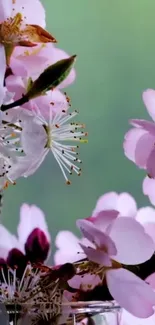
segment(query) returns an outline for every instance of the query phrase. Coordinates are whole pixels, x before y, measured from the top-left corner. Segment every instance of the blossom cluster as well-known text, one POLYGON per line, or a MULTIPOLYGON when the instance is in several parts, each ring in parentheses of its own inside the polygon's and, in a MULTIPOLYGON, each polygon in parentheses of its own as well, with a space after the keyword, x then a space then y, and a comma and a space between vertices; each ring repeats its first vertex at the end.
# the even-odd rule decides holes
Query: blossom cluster
POLYGON ((77 151, 79 147, 78 143, 88 142, 85 138, 88 134, 84 130, 86 125, 75 121, 78 110, 71 111, 71 107, 70 98, 61 90, 73 82, 75 78, 75 71, 73 67, 77 55, 70 56, 62 50, 55 46, 56 40, 46 29, 45 15, 45 11, 40 1, 38 0, 33 1, 33 12, 37 12, 37 15, 32 15, 31 1, 17 0, 0 0, 0 104, 1 108, 0 125, 0 189, 5 188, 10 183, 14 184, 19 177, 27 177, 35 172, 43 162, 49 151, 51 151, 61 170, 67 184, 71 184, 68 176, 74 172, 79 176, 81 173, 81 162, 77 151))

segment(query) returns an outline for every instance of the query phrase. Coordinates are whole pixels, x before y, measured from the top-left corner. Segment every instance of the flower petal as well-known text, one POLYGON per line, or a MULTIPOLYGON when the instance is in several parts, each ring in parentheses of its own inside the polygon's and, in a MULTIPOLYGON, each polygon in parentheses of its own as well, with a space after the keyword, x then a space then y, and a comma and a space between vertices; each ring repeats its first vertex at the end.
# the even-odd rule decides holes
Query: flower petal
POLYGON ((121 216, 124 216, 135 217, 137 210, 137 205, 135 199, 128 193, 124 193, 126 192, 122 193, 118 196, 118 198, 116 208, 117 211, 119 211, 121 216))
POLYGON ((50 244, 50 235, 48 231, 48 228, 46 223, 44 214, 42 210, 38 207, 34 205, 29 205, 25 203, 25 204, 22 205, 20 209, 20 221, 17 230, 19 238, 19 241, 24 244, 25 244, 29 236, 33 231, 34 229, 38 228, 44 233, 47 238, 47 240, 50 244))
POLYGON ((2 258, 6 259, 8 255, 9 251, 10 251, 14 248, 21 249, 22 251, 22 245, 20 245, 20 244, 15 236, 10 233, 3 225, 0 225, 0 239, 1 237, 0 246, 0 258, 2 258))
POLYGON ((5 20, 9 17, 11 17, 12 7, 12 1, 8 0, 1 0, 0 7, 0 22, 6 21, 5 20))
POLYGON ((139 140, 136 147, 135 154, 135 163, 141 168, 146 168, 147 164, 147 161, 154 147, 155 140, 155 136, 150 135, 152 134, 146 133, 148 134, 144 134, 139 140))
POLYGON ((150 316, 154 313, 153 306, 155 303, 155 294, 148 284, 147 284, 142 280, 131 272, 122 268, 118 269, 106 271, 106 276, 108 288, 113 298, 119 303, 121 307, 125 308, 128 312, 132 313, 135 317, 146 318, 150 316))
POLYGON ((96 204, 96 206, 92 213, 92 216, 94 216, 99 212, 103 210, 116 210, 117 201, 118 197, 118 194, 115 192, 109 192, 101 196, 98 200, 96 204))
POLYGON ((143 183, 142 188, 143 186, 143 192, 145 196, 146 194, 149 198, 150 202, 154 205, 155 205, 155 179, 152 179, 148 177, 145 177, 143 183))
POLYGON ((94 287, 98 285, 102 282, 99 276, 95 274, 85 274, 81 276, 77 275, 76 274, 73 278, 68 281, 69 285, 73 288, 80 289, 84 291, 88 291, 93 289, 94 287))
POLYGON ((101 250, 90 247, 86 247, 85 245, 81 244, 80 245, 82 248, 85 254, 89 260, 100 265, 106 266, 107 267, 111 267, 112 265, 111 259, 110 258, 108 254, 102 250, 101 252, 101 250))
POLYGON ((149 121, 145 120, 134 119, 130 120, 130 124, 136 127, 141 128, 155 136, 155 126, 154 122, 149 121))
MULTIPOLYGON (((15 0, 15 1, 12 7, 12 13, 11 15, 13 16, 20 12, 23 15, 24 19, 24 23, 29 24, 35 24, 39 25, 44 28, 46 26, 45 19, 45 11, 43 6, 39 0, 33 0, 33 8, 31 0, 15 0), (36 13, 38 14, 33 14, 36 13)), ((9 0, 2 0, 7 2, 9 0)), ((9 2, 11 2, 10 0, 9 2)))
POLYGON ((123 145, 125 156, 132 161, 135 162, 135 152, 138 141, 142 138, 141 137, 147 133, 145 130, 141 129, 132 128, 132 129, 128 131, 125 135, 125 137, 123 145))
POLYGON ((136 325, 154 325, 155 323, 155 314, 154 314, 146 319, 147 318, 143 319, 133 316, 131 313, 127 312, 124 308, 121 313, 121 325, 133 325, 131 324, 136 325))
POLYGON ((102 249, 107 251, 109 255, 114 255, 117 253, 115 245, 111 238, 103 232, 101 231, 93 225, 90 221, 78 219, 76 223, 77 225, 80 229, 84 236, 85 237, 91 242, 94 244, 94 243, 99 247, 102 249))
POLYGON ((155 178, 155 150, 154 146, 152 151, 151 151, 147 161, 146 167, 149 175, 151 176, 149 177, 155 178))
POLYGON ((107 233, 108 235, 109 228, 114 220, 118 217, 119 213, 118 211, 112 210, 104 210, 102 211, 101 211, 96 215, 93 217, 87 218, 87 220, 89 220, 91 222, 100 230, 107 233))
POLYGON ((144 262, 149 259, 153 255, 154 251, 154 244, 151 238, 146 234, 144 229, 142 225, 136 221, 136 220, 129 217, 120 217, 122 218, 118 218, 114 221, 110 231, 110 236, 114 242, 116 246, 117 251, 117 255, 113 257, 113 258, 121 263, 128 264, 139 264, 144 262))
POLYGON ((79 260, 85 258, 85 255, 79 244, 80 240, 79 238, 75 236, 72 232, 63 230, 59 232, 56 237, 55 244, 58 249, 54 255, 54 260, 56 265, 57 265, 69 262, 74 262, 79 260))
POLYGON ((151 89, 146 89, 148 90, 144 91, 142 97, 145 105, 149 114, 155 122, 155 90, 151 89))
POLYGON ((155 273, 152 274, 145 279, 146 283, 148 283, 155 291, 155 273))
POLYGON ((137 211, 136 220, 141 223, 141 224, 145 226, 145 223, 149 223, 150 222, 155 223, 155 209, 151 207, 144 207, 142 208, 141 208, 137 211))
POLYGON ((0 46, 0 106, 2 105, 5 94, 4 82, 4 78, 6 69, 6 63, 5 52, 4 47, 1 43, 0 46))

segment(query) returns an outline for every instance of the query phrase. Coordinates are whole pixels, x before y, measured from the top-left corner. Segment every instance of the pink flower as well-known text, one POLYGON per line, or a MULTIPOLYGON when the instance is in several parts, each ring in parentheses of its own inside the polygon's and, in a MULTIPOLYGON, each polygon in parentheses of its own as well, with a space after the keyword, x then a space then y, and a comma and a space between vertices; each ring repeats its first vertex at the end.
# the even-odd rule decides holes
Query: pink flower
POLYGON ((155 202, 153 190, 154 186, 154 181, 151 180, 155 178, 155 123, 154 125, 155 117, 155 90, 149 89, 143 93, 143 100, 147 110, 149 114, 152 118, 154 122, 142 120, 131 120, 130 122, 133 127, 131 130, 129 130, 125 136, 124 145, 124 151, 127 158, 134 162, 138 167, 147 171, 147 173, 151 179, 147 178, 144 182, 143 187, 143 191, 145 195, 148 195, 152 203, 155 202))
POLYGON ((94 225, 94 224, 87 220, 78 220, 77 224, 83 234, 90 242, 89 246, 82 244, 80 244, 88 258, 90 260, 103 266, 104 274, 106 277, 107 284, 109 291, 114 299, 124 308, 135 316, 143 318, 150 317, 153 313, 153 306, 155 303, 155 294, 147 284, 128 270, 122 268, 120 263, 129 264, 138 264, 150 258, 154 251, 154 246, 150 237, 146 235, 143 228, 139 223, 132 219, 127 217, 125 218, 117 218, 113 223, 109 235, 98 229, 94 225), (134 240, 134 245, 129 238, 134 240), (115 264, 116 260, 119 264, 115 264))
MULTIPOLYGON (((155 314, 154 314, 146 319, 137 318, 127 311, 123 309, 121 312, 119 319, 119 321, 118 325, 133 325, 131 324, 136 325, 154 325, 155 323, 155 314)), ((115 325, 117 325, 116 323, 115 325)))
POLYGON ((30 206, 27 204, 22 204, 20 211, 20 221, 17 229, 18 237, 13 235, 2 225, 0 225, 0 236, 1 240, 0 247, 0 257, 7 261, 7 264, 11 266, 17 265, 21 263, 21 261, 25 263, 29 261, 33 263, 44 262, 48 258, 50 251, 50 244, 51 240, 50 237, 43 212, 35 205, 30 206))

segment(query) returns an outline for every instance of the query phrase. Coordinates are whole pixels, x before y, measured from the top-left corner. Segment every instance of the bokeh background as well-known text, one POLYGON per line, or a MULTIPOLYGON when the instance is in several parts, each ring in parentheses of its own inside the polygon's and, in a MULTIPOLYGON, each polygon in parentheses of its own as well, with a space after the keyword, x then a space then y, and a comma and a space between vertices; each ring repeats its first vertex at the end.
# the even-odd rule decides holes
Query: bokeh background
POLYGON ((53 241, 58 229, 69 229, 76 232, 75 219, 90 216, 98 197, 105 192, 113 190, 120 192, 127 191, 133 194, 137 201, 139 206, 148 204, 147 198, 143 196, 141 184, 145 173, 137 169, 135 165, 124 157, 122 145, 124 135, 129 127, 128 122, 129 118, 148 118, 141 97, 142 91, 147 88, 155 88, 155 0, 95 0, 63 1, 43 0, 47 13, 47 28, 58 40, 58 46, 70 54, 79 54, 76 66, 77 74, 76 82, 68 89, 68 93, 71 97, 73 106, 80 110, 79 120, 86 123, 89 134, 89 143, 81 145, 80 151, 83 162, 83 172, 81 177, 73 177, 71 186, 66 186, 58 165, 50 154, 39 170, 31 178, 19 180, 16 186, 11 186, 5 191, 4 208, 1 220, 11 231, 16 232, 20 205, 24 202, 37 204, 45 212, 53 241))

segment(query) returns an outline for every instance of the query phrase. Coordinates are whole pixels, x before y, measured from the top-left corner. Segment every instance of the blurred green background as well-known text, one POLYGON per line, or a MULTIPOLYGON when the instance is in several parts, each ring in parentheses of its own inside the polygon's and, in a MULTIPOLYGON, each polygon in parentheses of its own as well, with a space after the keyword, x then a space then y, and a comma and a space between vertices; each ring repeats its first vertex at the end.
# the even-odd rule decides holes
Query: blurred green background
POLYGON ((96 0, 81 0, 77 1, 69 0, 43 0, 47 13, 47 28, 59 41, 58 46, 70 54, 79 54, 76 66, 77 74, 76 82, 67 90, 72 99, 73 107, 80 110, 79 120, 86 123, 89 134, 89 143, 81 145, 80 154, 83 161, 83 172, 81 177, 73 177, 71 186, 66 186, 58 165, 50 154, 39 170, 31 177, 17 181, 17 186, 11 186, 5 191, 4 208, 1 221, 15 233, 17 225, 20 205, 24 202, 37 204, 45 212, 53 239, 59 229, 69 229, 76 232, 75 219, 89 216, 99 196, 105 192, 113 190, 120 191, 127 191, 133 194, 140 206, 148 203, 147 198, 143 196, 141 184, 145 173, 137 169, 135 165, 124 157, 122 145, 124 134, 129 129, 128 118, 148 118, 141 97, 142 91, 147 88, 155 88, 155 0, 96 0))

